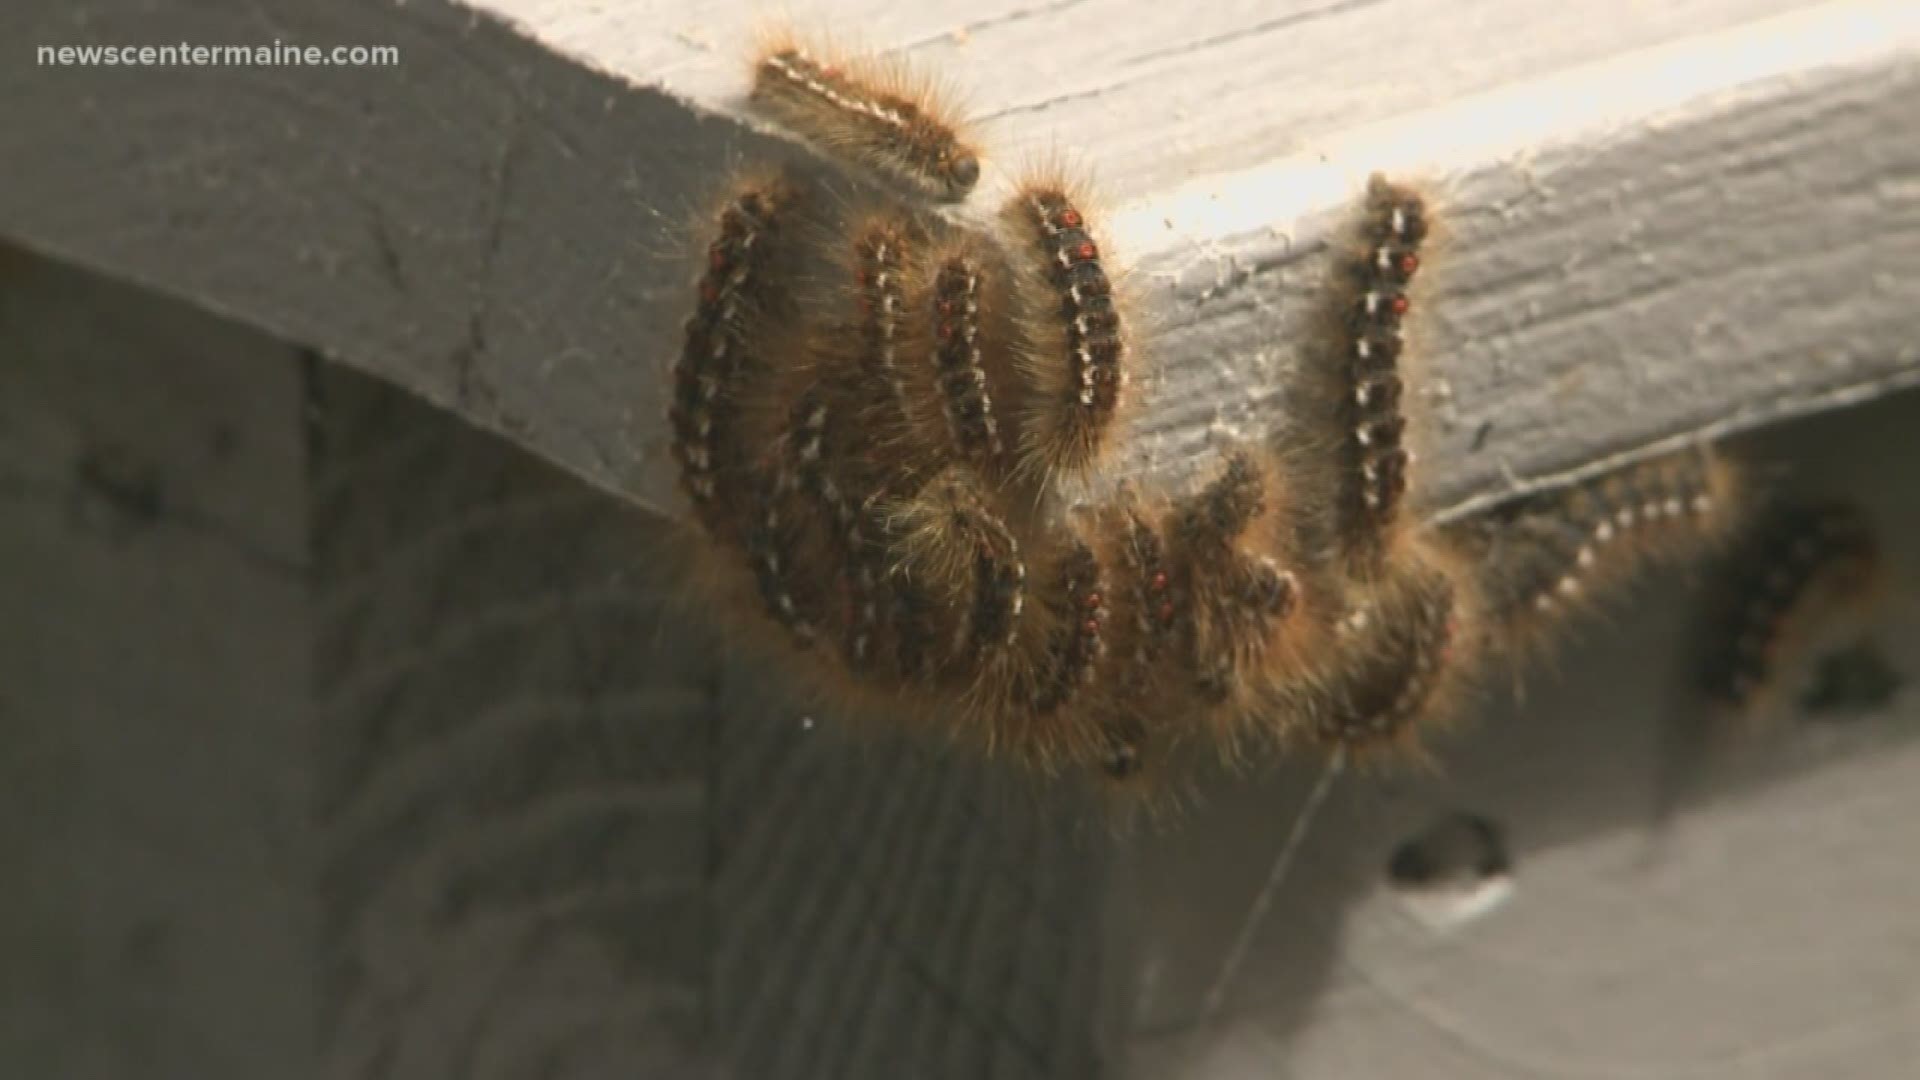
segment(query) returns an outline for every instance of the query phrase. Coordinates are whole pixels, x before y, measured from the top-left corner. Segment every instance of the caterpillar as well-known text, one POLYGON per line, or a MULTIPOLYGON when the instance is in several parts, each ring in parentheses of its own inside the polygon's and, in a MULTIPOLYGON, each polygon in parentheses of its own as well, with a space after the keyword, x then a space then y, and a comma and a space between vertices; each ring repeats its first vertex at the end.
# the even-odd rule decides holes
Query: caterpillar
POLYGON ((844 403, 845 395, 834 396, 830 387, 814 386, 803 392, 794 410, 794 426, 800 440, 794 472, 798 486, 824 530, 825 564, 834 567, 840 594, 840 639, 847 666, 859 672, 873 663, 876 644, 892 598, 887 588, 885 560, 874 516, 864 504, 864 494, 877 485, 857 478, 857 472, 842 464, 855 460, 844 429, 845 416, 835 416, 835 403, 844 403))
POLYGON ((1759 713, 1789 687, 1821 639, 1848 628, 1848 614, 1864 610, 1878 579, 1880 556, 1872 528, 1860 509, 1848 503, 1822 502, 1776 505, 1743 539, 1725 571, 1722 601, 1702 679, 1709 699, 1734 714, 1759 713))
POLYGON ((1018 541, 1001 516, 991 509, 974 476, 962 470, 949 468, 893 513, 890 529, 897 538, 898 572, 919 585, 939 606, 954 613, 948 666, 957 665, 969 679, 978 673, 981 660, 1013 645, 1025 604, 1026 570, 1018 541))
POLYGON ((922 409, 934 439, 944 437, 951 456, 984 474, 995 475, 1006 472, 1006 443, 1002 405, 1007 396, 995 387, 1005 381, 1004 371, 994 357, 989 335, 1000 300, 993 268, 968 245, 950 245, 933 253, 926 263, 929 279, 916 288, 926 320, 926 337, 920 351, 925 355, 927 396, 932 405, 922 409))
POLYGON ((790 631, 797 645, 811 645, 819 629, 818 603, 800 550, 805 541, 806 517, 794 509, 803 476, 811 477, 819 473, 828 416, 828 408, 814 397, 806 397, 794 408, 791 426, 776 446, 776 460, 758 476, 758 508, 749 537, 750 562, 767 612, 790 631))
POLYGON ((1035 667, 1031 683, 1018 687, 1015 693, 1041 717, 1049 716, 1073 700, 1094 677, 1097 664, 1105 655, 1104 627, 1107 615, 1103 595, 1104 571, 1090 546, 1076 538, 1067 541, 1063 550, 1056 556, 1043 601, 1055 624, 1046 632, 1044 661, 1035 667))
POLYGON ((1246 676, 1266 659, 1273 634, 1299 604, 1301 586, 1295 572, 1279 565, 1272 536, 1249 535, 1274 512, 1273 476, 1247 452, 1230 453, 1220 476, 1171 513, 1169 540, 1178 594, 1185 598, 1186 650, 1196 689, 1204 700, 1217 704, 1233 699, 1246 676))
POLYGON ((937 83, 905 63, 866 56, 846 56, 801 40, 784 31, 769 32, 753 63, 752 104, 821 147, 871 171, 903 183, 929 197, 944 201, 964 200, 981 177, 980 156, 957 113, 937 83))
POLYGON ((1552 493, 1527 499, 1450 530, 1450 537, 1470 554, 1479 571, 1489 633, 1501 649, 1523 657, 1544 647, 1568 618, 1593 606, 1595 599, 1632 581, 1646 566, 1695 558, 1722 540, 1741 517, 1741 488, 1739 466, 1709 446, 1652 459, 1552 493))
POLYGON ((1262 703, 1268 734, 1283 747, 1304 741, 1351 755, 1377 755, 1392 751, 1420 754, 1420 733, 1453 717, 1472 681, 1481 615, 1472 577, 1450 551, 1422 541, 1373 581, 1350 584, 1345 609, 1335 625, 1327 653, 1318 669, 1273 682, 1265 690, 1262 703))
POLYGON ((1378 572, 1398 532, 1415 456, 1410 442, 1403 321, 1412 308, 1411 284, 1421 265, 1421 248, 1430 230, 1424 201, 1418 193, 1374 175, 1368 185, 1354 250, 1336 264, 1326 315, 1336 355, 1319 362, 1329 367, 1335 387, 1339 468, 1335 510, 1338 534, 1352 568, 1363 575, 1378 572))
POLYGON ((797 198, 797 190, 783 179, 742 181, 718 215, 717 234, 706 249, 706 265, 697 286, 695 307, 685 324, 683 346, 674 371, 674 392, 670 418, 673 454, 680 468, 680 483, 702 524, 719 539, 739 540, 745 496, 741 489, 747 468, 739 430, 741 384, 760 378, 764 361, 756 353, 756 331, 775 314, 782 288, 774 271, 780 234, 797 198))
POLYGON ((1025 182, 1002 210, 1001 221, 1011 247, 1021 254, 1017 292, 1021 307, 1016 362, 1030 390, 1022 426, 1021 467, 1026 474, 1042 477, 1086 472, 1109 445, 1128 383, 1124 300, 1119 294, 1084 212, 1086 196, 1060 178, 1045 175, 1025 182))
POLYGON ((902 325, 907 316, 904 289, 904 268, 912 241, 903 222, 882 217, 856 228, 854 243, 857 293, 861 317, 859 323, 861 363, 875 385, 884 385, 892 422, 903 425, 908 421, 907 379, 901 352, 902 325))

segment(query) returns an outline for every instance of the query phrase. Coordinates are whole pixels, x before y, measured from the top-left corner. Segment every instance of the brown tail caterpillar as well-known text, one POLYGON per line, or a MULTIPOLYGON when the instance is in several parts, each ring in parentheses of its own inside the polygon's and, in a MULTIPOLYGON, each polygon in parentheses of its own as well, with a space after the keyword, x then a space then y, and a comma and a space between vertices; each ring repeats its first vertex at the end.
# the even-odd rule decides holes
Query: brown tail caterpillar
POLYGON ((860 364, 875 386, 885 386, 888 418, 903 429, 910 421, 904 362, 901 352, 903 324, 907 316, 904 278, 910 241, 907 227, 899 220, 881 218, 857 227, 854 240, 855 275, 860 312, 860 364))
POLYGON ((1104 626, 1106 615, 1103 593, 1104 572, 1090 545, 1075 539, 1054 559, 1040 599, 1053 617, 1054 626, 1047 634, 1044 661, 1034 669, 1033 684, 1019 693, 1042 718, 1073 700, 1094 677, 1096 666, 1105 655, 1104 626))
POLYGON ((1020 286, 1021 330, 1016 363, 1027 384, 1029 401, 1023 421, 1022 470, 1039 477, 1084 471, 1094 463, 1114 432, 1127 383, 1125 326, 1113 282, 1084 213, 1085 198, 1056 177, 1043 177, 1025 183, 1001 212, 1012 249, 1024 253, 1020 286))
POLYGON ((1277 510, 1273 474, 1249 452, 1230 453, 1220 476, 1193 497, 1175 507, 1169 525, 1169 547, 1175 578, 1174 592, 1184 599, 1182 624, 1194 687, 1205 702, 1224 704, 1239 696, 1250 673, 1259 670, 1269 657, 1275 633, 1299 605, 1300 583, 1295 571, 1282 567, 1275 556, 1277 535, 1267 527, 1277 510))
POLYGON ((778 232, 797 195, 794 188, 783 180, 743 182, 719 214, 717 234, 709 245, 693 312, 685 323, 683 348, 674 370, 674 396, 670 415, 674 456, 680 467, 682 485, 702 523, 718 538, 737 538, 746 499, 740 487, 748 467, 739 430, 741 382, 755 378, 763 361, 754 355, 756 325, 767 318, 782 287, 769 271, 778 232))
POLYGON ((851 457, 845 416, 836 412, 829 389, 816 385, 803 392, 794 408, 789 443, 795 481, 824 530, 828 565, 836 565, 840 592, 840 638, 847 665, 858 672, 870 665, 888 602, 885 559, 871 515, 851 485, 865 486, 837 464, 851 457))
POLYGON ((983 352, 983 309, 988 271, 982 259, 968 250, 956 248, 938 253, 930 262, 932 279, 926 286, 926 303, 930 332, 927 348, 933 393, 943 429, 957 458, 984 472, 1000 471, 1006 450, 988 368, 983 352))
POLYGON ((761 505, 748 534, 749 559, 765 608, 772 617, 791 632, 796 643, 803 646, 810 645, 816 634, 819 620, 813 600, 806 592, 807 580, 798 551, 800 526, 786 511, 790 490, 777 482, 761 486, 761 505))
POLYGON ((1418 733, 1451 717, 1475 669, 1480 611, 1472 577, 1446 552, 1421 545, 1419 554, 1396 560, 1379 580, 1353 587, 1347 610, 1335 626, 1330 661, 1318 675, 1276 687, 1271 699, 1276 735, 1285 740, 1302 736, 1325 746, 1360 755, 1394 749, 1418 751, 1418 733))
POLYGON ((1681 561, 1707 551, 1739 517, 1740 486, 1737 465, 1708 446, 1646 461, 1565 489, 1529 499, 1454 528, 1450 533, 1473 555, 1481 581, 1489 631, 1500 646, 1522 655, 1547 641, 1568 614, 1584 610, 1610 589, 1622 587, 1650 563, 1681 561))
POLYGON ((1879 577, 1880 555, 1873 531, 1861 510, 1849 504, 1832 502, 1775 506, 1744 538, 1729 563, 1721 614, 1715 625, 1703 682, 1710 698, 1731 711, 1754 714, 1782 695, 1818 649, 1819 640, 1847 627, 1849 614, 1865 611, 1879 577))
POLYGON ((965 199, 980 178, 980 156, 955 110, 936 82, 902 62, 861 55, 839 55, 783 32, 771 34, 754 61, 751 102, 817 145, 874 172, 905 183, 931 198, 949 201, 965 199))
POLYGON ((890 531, 897 537, 898 573, 916 584, 942 608, 951 612, 951 645, 946 651, 949 662, 968 683, 979 675, 983 661, 1014 645, 1025 605, 1026 570, 1019 543, 999 513, 992 509, 976 478, 957 467, 941 473, 891 514, 890 531))
POLYGON ((1409 287, 1421 266, 1420 249, 1430 230, 1424 202, 1418 194, 1375 175, 1368 184, 1355 252, 1337 266, 1329 298, 1338 358, 1329 358, 1339 374, 1341 484, 1336 511, 1337 529, 1352 566, 1368 574, 1378 569, 1400 523, 1402 504, 1408 491, 1415 454, 1409 445, 1403 319, 1413 307, 1409 287))

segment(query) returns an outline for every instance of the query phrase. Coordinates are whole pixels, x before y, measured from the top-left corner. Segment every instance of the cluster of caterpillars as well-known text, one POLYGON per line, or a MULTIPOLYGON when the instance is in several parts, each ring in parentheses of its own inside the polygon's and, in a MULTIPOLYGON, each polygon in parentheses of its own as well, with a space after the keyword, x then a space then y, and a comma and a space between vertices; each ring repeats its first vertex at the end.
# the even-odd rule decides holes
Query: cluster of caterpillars
POLYGON ((865 208, 786 173, 738 177, 716 212, 676 372, 672 425, 683 490, 715 556, 762 625, 796 648, 797 665, 846 709, 936 731, 1048 773, 1079 771, 1131 789, 1189 744, 1235 759, 1309 744, 1354 753, 1412 745, 1419 730, 1444 717, 1489 655, 1511 652, 1607 581, 1716 535, 1730 515, 1733 471, 1710 451, 1687 452, 1455 529, 1414 521, 1416 405, 1404 334, 1431 220, 1416 190, 1375 177, 1341 251, 1306 367, 1320 400, 1261 440, 1229 448, 1189 492, 1150 493, 1130 488, 1103 506, 1063 506, 1056 479, 1093 473, 1111 453, 1143 350, 1123 287, 1080 188, 1048 174, 1016 184, 988 225, 956 225, 935 209, 968 198, 982 172, 980 151, 926 81, 889 62, 834 56, 783 38, 754 59, 753 106, 894 193, 865 208))

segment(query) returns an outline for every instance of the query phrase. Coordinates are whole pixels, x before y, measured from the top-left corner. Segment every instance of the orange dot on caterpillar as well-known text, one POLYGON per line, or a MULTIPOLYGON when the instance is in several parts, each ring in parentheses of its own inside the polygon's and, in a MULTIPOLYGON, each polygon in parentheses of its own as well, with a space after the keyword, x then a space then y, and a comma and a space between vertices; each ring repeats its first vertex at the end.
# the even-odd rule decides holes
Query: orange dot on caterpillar
POLYGON ((751 103, 811 141, 863 168, 904 183, 933 198, 952 201, 966 198, 980 178, 980 156, 947 92, 935 81, 904 62, 874 56, 841 53, 821 43, 804 41, 783 28, 767 31, 753 61, 751 103))
POLYGON ((1858 508, 1841 502, 1777 505, 1747 533, 1730 559, 1723 583, 1722 609, 1716 622, 1703 678, 1709 698, 1728 710, 1743 714, 1758 714, 1790 688, 1823 645, 1848 644, 1830 639, 1854 630, 1852 615, 1865 612, 1879 576, 1879 550, 1869 522, 1858 508))

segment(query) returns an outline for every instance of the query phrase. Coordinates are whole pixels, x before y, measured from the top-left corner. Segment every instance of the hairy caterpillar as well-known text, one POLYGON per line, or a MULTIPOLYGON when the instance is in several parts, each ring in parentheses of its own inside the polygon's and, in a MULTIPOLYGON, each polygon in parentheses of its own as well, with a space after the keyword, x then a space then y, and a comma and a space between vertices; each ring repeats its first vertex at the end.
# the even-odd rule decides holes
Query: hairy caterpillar
POLYGON ((1086 196, 1058 177, 1042 176, 1025 182, 1001 211, 1002 226, 1018 256, 1020 323, 1016 363, 1029 387, 1029 401, 1022 423, 1021 467, 1027 474, 1043 478, 1086 471, 1111 441, 1128 382, 1124 305, 1084 211, 1086 196))
POLYGON ((1270 731, 1283 745, 1303 739, 1350 754, 1369 754, 1391 749, 1417 752, 1420 731, 1453 716, 1476 668, 1481 610, 1475 579, 1453 552, 1427 542, 1415 542, 1375 580, 1350 584, 1345 610, 1334 626, 1328 654, 1317 671, 1271 684, 1264 701, 1270 731))
POLYGON ((737 538, 745 496, 739 486, 745 467, 738 430, 741 384, 760 378, 763 360, 755 354, 755 330, 770 318, 783 288, 772 270, 781 228, 797 197, 796 190, 782 179, 741 181, 719 215, 717 234, 706 250, 706 265, 697 286, 695 308, 685 324, 683 348, 674 370, 674 392, 670 423, 673 433, 673 453, 681 472, 681 486, 703 524, 718 537, 737 538))
POLYGON ((1711 699, 1728 710, 1741 713, 1758 713, 1792 685, 1796 672, 1803 672, 1819 641, 1849 628, 1850 615, 1863 611, 1876 586, 1880 559, 1877 541, 1863 513, 1853 505, 1831 502, 1775 506, 1744 538, 1728 564, 1721 612, 1714 628, 1704 675, 1705 689, 1711 699))
POLYGON ((1107 615, 1103 595, 1104 571, 1090 546, 1076 538, 1068 540, 1056 557, 1041 600, 1054 617, 1054 624, 1046 633, 1043 663, 1035 666, 1031 683, 1016 687, 1016 694, 1040 716, 1050 715, 1072 701, 1094 677, 1096 666, 1105 654, 1104 625, 1107 615))
POLYGON ((1005 413, 1007 374, 998 357, 1007 338, 998 318, 1005 302, 998 271, 970 245, 955 242, 935 251, 926 261, 924 279, 910 290, 917 299, 926 334, 918 349, 925 361, 923 423, 937 438, 944 435, 951 456, 988 475, 1006 472, 1007 440, 1005 413))
POLYGON ((950 659, 970 673, 977 671, 982 659, 1010 647, 1016 639, 1025 602, 1026 572, 1019 543, 1001 516, 990 508, 975 479, 961 470, 947 470, 892 514, 891 528, 898 537, 899 566, 903 575, 921 584, 955 614, 950 659))
POLYGON ((1370 180, 1353 250, 1336 265, 1326 314, 1335 353, 1322 361, 1332 382, 1333 416, 1338 417, 1338 485, 1335 497, 1336 530, 1353 570, 1366 575, 1378 571, 1399 531, 1414 458, 1409 435, 1407 345, 1402 323, 1412 307, 1411 284, 1421 265, 1421 247, 1429 232, 1428 216, 1422 197, 1377 175, 1370 180))
POLYGON ((1219 476, 1196 495, 1173 507, 1167 526, 1177 594, 1185 601, 1180 624, 1194 691, 1209 705, 1238 705, 1250 681, 1260 673, 1278 648, 1275 638, 1301 604, 1302 583, 1294 569, 1283 565, 1274 521, 1281 511, 1275 476, 1248 452, 1230 453, 1219 476))
POLYGON ((794 509, 803 475, 812 476, 819 472, 828 414, 826 405, 810 395, 795 407, 792 425, 779 441, 770 470, 762 474, 758 487, 758 507, 749 536, 749 554, 762 601, 771 616, 790 631, 798 644, 810 646, 818 630, 820 604, 812 589, 812 576, 806 571, 800 549, 805 542, 803 518, 794 509))
POLYGON ((847 417, 835 414, 836 404, 844 403, 844 396, 836 400, 829 387, 814 386, 803 393, 794 410, 793 434, 787 436, 796 460, 794 470, 799 488, 824 531, 825 565, 837 576, 841 612, 839 636, 847 665, 858 672, 871 663, 885 613, 890 607, 884 553, 879 544, 879 530, 861 494, 876 487, 876 482, 859 479, 859 472, 844 465, 855 458, 845 426, 847 417))
POLYGON ((769 33, 753 64, 752 103, 820 146, 877 173, 905 183, 929 197, 952 202, 967 197, 980 177, 980 156, 939 84, 902 62, 857 55, 836 55, 832 50, 803 42, 785 32, 769 33))
POLYGON ((1498 646, 1522 656, 1542 646, 1569 615, 1589 608, 1597 597, 1632 580, 1645 566, 1694 558, 1719 541, 1739 518, 1740 488, 1738 466, 1708 446, 1645 461, 1566 489, 1531 498, 1450 530, 1450 536, 1468 552, 1478 569, 1490 633, 1498 646))
POLYGON ((905 224, 899 220, 880 218, 856 227, 854 235, 855 280, 861 316, 859 324, 861 365, 873 383, 884 388, 891 421, 904 426, 909 420, 905 359, 902 354, 903 324, 906 318, 905 271, 909 249, 914 242, 905 224))

